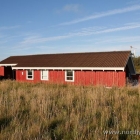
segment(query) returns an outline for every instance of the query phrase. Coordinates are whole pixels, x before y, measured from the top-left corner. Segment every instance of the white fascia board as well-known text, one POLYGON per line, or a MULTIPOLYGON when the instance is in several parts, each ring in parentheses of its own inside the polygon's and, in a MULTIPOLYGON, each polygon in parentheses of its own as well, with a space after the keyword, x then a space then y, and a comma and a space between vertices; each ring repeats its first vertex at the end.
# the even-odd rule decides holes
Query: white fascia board
POLYGON ((113 71, 119 70, 124 71, 124 67, 12 67, 13 70, 23 69, 21 70, 26 69, 24 70, 28 69, 32 69, 35 70, 33 69, 40 70, 44 70, 42 69, 49 70, 104 70, 102 71, 107 70, 115 70, 113 71))
POLYGON ((0 66, 16 66, 18 64, 0 64, 0 66))

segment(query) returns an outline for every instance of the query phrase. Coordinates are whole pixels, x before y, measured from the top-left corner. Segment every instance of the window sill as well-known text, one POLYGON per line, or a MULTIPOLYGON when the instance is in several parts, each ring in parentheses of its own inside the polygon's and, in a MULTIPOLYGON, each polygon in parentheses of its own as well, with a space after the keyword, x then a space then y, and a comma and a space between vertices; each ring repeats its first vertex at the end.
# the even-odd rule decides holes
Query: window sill
POLYGON ((33 80, 35 79, 30 79, 26 78, 26 80, 33 80))
POLYGON ((41 79, 41 81, 48 81, 48 79, 41 79))
POLYGON ((65 82, 74 82, 74 80, 65 80, 65 82))

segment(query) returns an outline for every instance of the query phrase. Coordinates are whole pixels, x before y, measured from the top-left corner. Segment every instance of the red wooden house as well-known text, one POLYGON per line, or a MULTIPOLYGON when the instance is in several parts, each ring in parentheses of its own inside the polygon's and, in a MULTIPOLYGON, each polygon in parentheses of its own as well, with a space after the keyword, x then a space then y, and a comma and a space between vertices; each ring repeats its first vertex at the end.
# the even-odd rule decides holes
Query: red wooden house
POLYGON ((0 76, 4 76, 6 78, 10 78, 14 79, 18 81, 26 81, 39 82, 41 81, 53 83, 69 83, 79 85, 104 85, 109 87, 112 86, 125 86, 127 77, 130 77, 131 75, 135 75, 135 70, 131 56, 131 52, 129 51, 115 51, 111 52, 98 52, 80 53, 76 53, 54 54, 31 55, 19 56, 12 56, 7 58, 0 62, 0 76))

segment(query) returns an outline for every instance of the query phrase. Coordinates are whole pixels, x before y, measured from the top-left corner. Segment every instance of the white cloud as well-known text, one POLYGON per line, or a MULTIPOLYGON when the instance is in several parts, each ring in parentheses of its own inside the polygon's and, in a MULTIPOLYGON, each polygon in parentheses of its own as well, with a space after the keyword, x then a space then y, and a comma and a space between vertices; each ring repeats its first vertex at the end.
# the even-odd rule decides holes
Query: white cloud
POLYGON ((132 1, 128 1, 127 4, 129 5, 140 4, 140 0, 130 0, 132 1))
POLYGON ((128 30, 138 28, 140 28, 140 24, 131 24, 133 25, 126 26, 115 28, 106 29, 101 31, 97 31, 96 34, 106 33, 118 31, 128 30))
POLYGON ((6 26, 0 27, 0 32, 2 30, 6 30, 15 29, 21 27, 18 25, 14 26, 6 26))
MULTIPOLYGON (((130 43, 134 42, 135 43, 140 41, 140 36, 130 36, 126 37, 122 36, 117 36, 113 37, 109 36, 110 37, 107 37, 103 39, 102 38, 97 40, 96 43, 97 44, 107 44, 118 43, 122 43, 120 44, 125 43, 130 43)), ((88 41, 93 41, 91 40, 90 40, 88 41)))
POLYGON ((90 43, 94 44, 93 43, 98 45, 99 44, 104 44, 102 45, 107 44, 121 43, 119 44, 127 43, 139 43, 140 41, 140 36, 112 36, 108 35, 110 36, 105 36, 100 38, 88 39, 84 38, 86 39, 84 39, 73 41, 74 43, 81 42, 84 44, 90 44, 88 43, 92 44, 90 43))
POLYGON ((20 43, 22 44, 26 44, 30 43, 28 44, 40 43, 44 42, 57 40, 64 39, 70 37, 69 35, 65 35, 63 36, 48 37, 46 38, 44 37, 35 36, 24 38, 26 39, 22 42, 20 43))
POLYGON ((78 4, 68 4, 67 6, 66 4, 63 8, 64 11, 67 11, 70 12, 68 11, 72 12, 70 11, 74 12, 78 12, 80 7, 80 5, 78 4))
POLYGON ((99 18, 113 15, 120 14, 133 11, 140 10, 140 5, 134 5, 132 6, 119 9, 116 9, 104 12, 96 14, 94 14, 90 16, 89 16, 79 19, 74 20, 69 22, 65 22, 58 25, 69 25, 78 23, 86 21, 95 19, 99 18))
POLYGON ((65 12, 74 12, 75 13, 80 12, 81 8, 81 5, 77 4, 68 4, 64 6, 64 8, 63 6, 61 10, 57 10, 58 13, 65 12))
POLYGON ((79 31, 69 33, 65 35, 56 36, 50 37, 32 36, 30 36, 24 39, 25 40, 21 42, 22 45, 29 44, 41 43, 51 41, 61 40, 63 39, 70 38, 78 36, 86 36, 98 34, 103 34, 113 32, 128 30, 133 29, 140 28, 140 23, 134 23, 136 24, 132 23, 134 24, 129 23, 129 24, 119 27, 113 28, 96 27, 92 27, 84 28, 79 31))

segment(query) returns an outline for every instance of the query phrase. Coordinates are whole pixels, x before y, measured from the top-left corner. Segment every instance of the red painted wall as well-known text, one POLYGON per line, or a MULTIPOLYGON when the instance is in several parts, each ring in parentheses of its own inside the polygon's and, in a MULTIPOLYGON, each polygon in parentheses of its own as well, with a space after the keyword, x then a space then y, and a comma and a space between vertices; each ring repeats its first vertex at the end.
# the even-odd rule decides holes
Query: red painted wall
POLYGON ((0 76, 4 76, 4 77, 9 79, 13 79, 13 72, 11 67, 9 66, 5 67, 0 67, 0 76))
POLYGON ((26 70, 17 70, 16 73, 16 80, 21 81, 39 82, 43 82, 56 83, 68 83, 78 85, 104 85, 108 87, 115 86, 120 86, 118 87, 125 86, 126 80, 125 72, 121 71, 88 71, 75 71, 75 75, 74 78, 75 78, 74 82, 65 82, 65 71, 57 70, 54 71, 52 70, 49 71, 49 80, 47 81, 42 81, 40 77, 40 70, 34 70, 34 80, 27 80, 26 77, 26 70))
POLYGON ((0 67, 0 76, 4 76, 4 67, 0 67))
POLYGON ((76 84, 89 85, 104 85, 108 87, 113 86, 125 86, 126 81, 125 78, 125 72, 119 71, 121 72, 109 71, 95 71, 97 72, 93 71, 76 71, 75 74, 75 82, 76 84))

